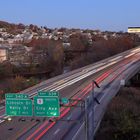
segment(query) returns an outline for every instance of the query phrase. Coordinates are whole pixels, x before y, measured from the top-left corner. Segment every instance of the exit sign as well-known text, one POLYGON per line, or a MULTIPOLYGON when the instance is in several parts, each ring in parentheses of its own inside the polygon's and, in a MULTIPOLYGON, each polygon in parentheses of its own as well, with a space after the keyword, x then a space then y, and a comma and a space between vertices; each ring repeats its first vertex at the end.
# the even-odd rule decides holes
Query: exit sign
POLYGON ((39 93, 38 91, 38 96, 43 96, 48 97, 52 96, 50 97, 59 97, 59 92, 55 91, 40 91, 39 93))
POLYGON ((16 99, 10 98, 12 99, 8 98, 10 99, 6 99, 5 105, 6 103, 6 110, 5 108, 6 112, 6 115, 11 116, 32 116, 33 113, 32 108, 32 100, 28 99, 16 99))
POLYGON ((35 96, 34 99, 34 114, 35 116, 46 117, 59 117, 60 115, 60 107, 59 98, 57 97, 47 97, 35 96))
POLYGON ((29 96, 24 94, 12 93, 8 93, 6 94, 5 95, 6 100, 7 99, 12 98, 21 99, 25 99, 29 98, 29 96))

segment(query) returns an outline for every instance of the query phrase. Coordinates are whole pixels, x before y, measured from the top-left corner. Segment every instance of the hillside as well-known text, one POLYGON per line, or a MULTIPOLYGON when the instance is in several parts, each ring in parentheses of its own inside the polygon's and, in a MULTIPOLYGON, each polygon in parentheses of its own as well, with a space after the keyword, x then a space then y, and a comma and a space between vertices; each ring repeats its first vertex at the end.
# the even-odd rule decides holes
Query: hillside
MULTIPOLYGON (((140 111, 139 107, 140 103, 140 88, 133 87, 128 87, 130 88, 125 87, 120 91, 118 96, 114 98, 110 105, 109 106, 103 119, 101 123, 101 127, 100 127, 95 140, 140 140, 140 111)), ((140 87, 140 85, 138 86, 140 87)))
POLYGON ((0 21, 0 28, 4 28, 9 29, 17 27, 17 25, 15 24, 9 23, 4 21, 0 21))

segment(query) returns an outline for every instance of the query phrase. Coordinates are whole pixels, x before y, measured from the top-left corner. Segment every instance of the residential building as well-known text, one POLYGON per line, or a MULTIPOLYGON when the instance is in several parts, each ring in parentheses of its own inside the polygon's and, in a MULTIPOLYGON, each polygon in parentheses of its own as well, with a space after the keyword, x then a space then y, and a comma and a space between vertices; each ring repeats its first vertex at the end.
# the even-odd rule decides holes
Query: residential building
POLYGON ((8 52, 9 60, 12 64, 19 65, 23 64, 25 62, 25 58, 26 60, 28 56, 27 48, 25 46, 21 45, 15 45, 11 47, 8 52))
POLYGON ((128 27, 128 33, 135 33, 140 34, 140 27, 128 27))
POLYGON ((8 58, 8 48, 4 46, 0 46, 0 63, 1 63, 7 60, 8 58))
POLYGON ((71 45, 71 43, 63 43, 63 47, 66 49, 70 47, 71 45))

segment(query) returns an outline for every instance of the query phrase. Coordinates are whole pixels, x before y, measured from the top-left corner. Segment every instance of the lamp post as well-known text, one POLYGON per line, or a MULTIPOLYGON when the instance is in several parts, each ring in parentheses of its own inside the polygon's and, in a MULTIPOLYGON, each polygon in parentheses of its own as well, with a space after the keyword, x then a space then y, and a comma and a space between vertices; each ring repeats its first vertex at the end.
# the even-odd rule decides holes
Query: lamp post
POLYGON ((95 91, 94 90, 95 86, 98 88, 100 88, 97 82, 93 80, 92 83, 92 89, 91 93, 92 101, 91 100, 92 104, 91 102, 92 108, 92 124, 91 122, 92 126, 93 138, 92 140, 94 140, 94 101, 96 101, 99 105, 100 103, 95 96, 95 91))

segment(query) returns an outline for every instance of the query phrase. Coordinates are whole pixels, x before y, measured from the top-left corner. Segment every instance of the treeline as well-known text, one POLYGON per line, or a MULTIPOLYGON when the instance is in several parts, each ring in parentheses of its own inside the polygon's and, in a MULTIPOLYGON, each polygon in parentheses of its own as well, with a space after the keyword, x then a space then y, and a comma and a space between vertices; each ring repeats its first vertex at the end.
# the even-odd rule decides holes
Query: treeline
MULTIPOLYGON (((35 61, 32 59, 36 58, 38 62, 38 65, 35 65, 34 69, 41 72, 41 71, 45 71, 50 72, 51 76, 54 76, 62 73, 63 72, 64 58, 64 51, 62 43, 60 40, 56 41, 47 39, 39 39, 37 40, 35 39, 30 42, 31 43, 25 44, 28 46, 33 48, 31 54, 32 52, 32 56, 30 62, 31 63, 32 63, 35 61), (39 54, 41 55, 38 55, 39 54)), ((32 71, 33 70, 29 71, 32 72, 32 71)))
POLYGON ((72 45, 70 49, 74 51, 81 50, 79 53, 74 53, 72 52, 67 54, 70 55, 68 58, 73 58, 69 60, 69 64, 71 68, 71 69, 75 69, 92 63, 100 60, 111 56, 124 51, 132 48, 135 46, 135 42, 133 38, 132 37, 127 35, 124 35, 122 36, 115 38, 110 38, 107 40, 101 37, 95 36, 93 36, 92 40, 94 40, 92 45, 88 44, 89 43, 85 41, 87 40, 83 38, 80 37, 82 36, 77 36, 77 38, 73 38, 71 41, 72 45), (83 53, 82 51, 83 49, 83 53))
POLYGON ((33 48, 30 53, 30 56, 26 56, 28 57, 28 64, 26 65, 22 64, 17 66, 7 61, 7 62, 0 64, 0 78, 11 77, 18 75, 25 76, 35 75, 45 73, 43 74, 48 73, 52 76, 54 76, 62 73, 63 71, 64 52, 62 44, 62 42, 58 41, 54 41, 46 39, 41 39, 37 40, 32 40, 30 43, 26 44, 28 47, 32 47, 33 48))
POLYGON ((33 77, 31 77, 27 79, 25 77, 19 76, 14 77, 16 78, 3 79, 3 81, 1 81, 0 86, 0 100, 4 98, 5 98, 5 93, 16 93, 21 91, 34 85, 39 83, 40 81, 37 79, 33 77))
POLYGON ((28 56, 28 65, 24 65, 16 66, 12 64, 9 62, 7 62, 0 64, 0 78, 2 78, 19 75, 24 76, 28 75, 29 76, 33 76, 39 74, 48 73, 50 78, 51 77, 52 77, 63 73, 63 69, 65 66, 69 66, 71 71, 72 70, 81 67, 111 56, 124 51, 130 49, 134 47, 135 42, 131 36, 125 35, 115 38, 110 38, 107 40, 102 37, 95 36, 91 36, 93 41, 91 45, 86 37, 80 34, 77 34, 70 37, 69 41, 71 45, 68 47, 64 48, 63 44, 61 40, 56 41, 47 39, 33 39, 30 43, 26 44, 25 45, 32 48, 31 53, 30 51, 30 56, 28 56))

